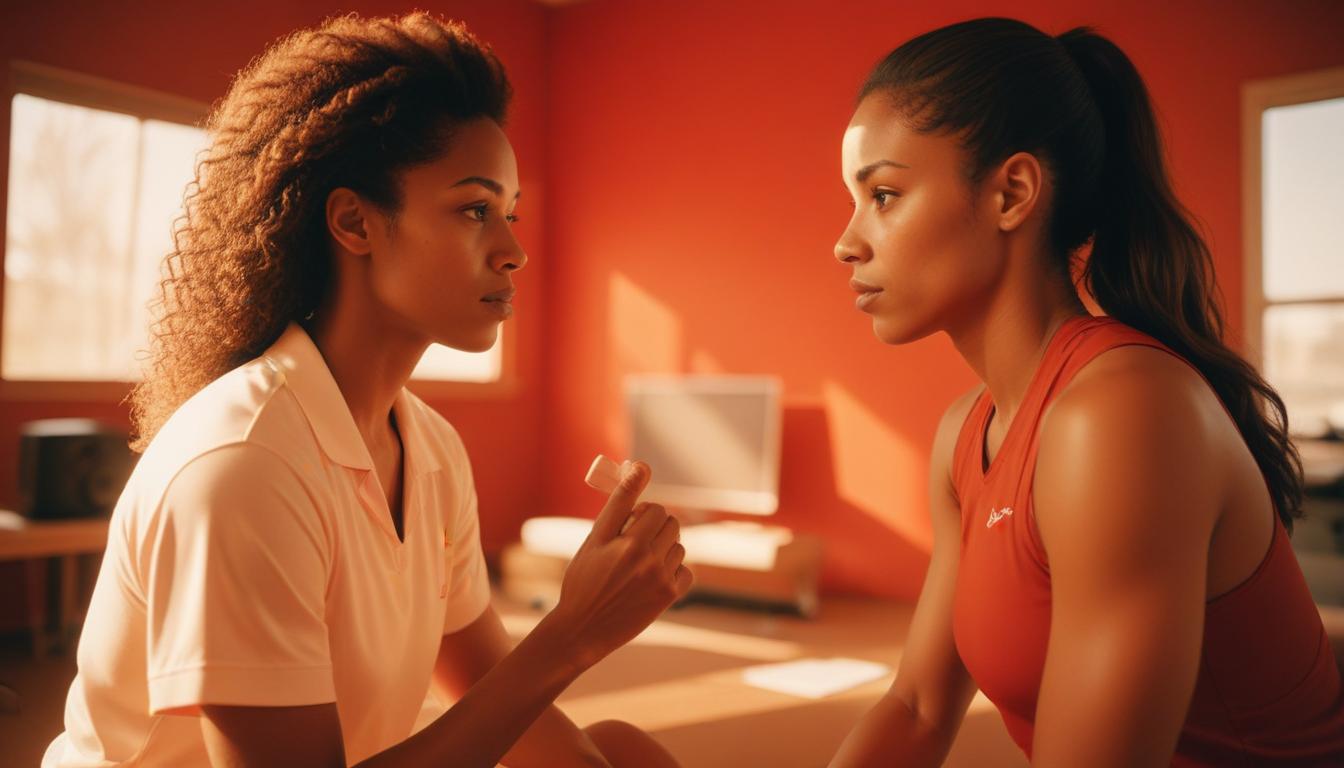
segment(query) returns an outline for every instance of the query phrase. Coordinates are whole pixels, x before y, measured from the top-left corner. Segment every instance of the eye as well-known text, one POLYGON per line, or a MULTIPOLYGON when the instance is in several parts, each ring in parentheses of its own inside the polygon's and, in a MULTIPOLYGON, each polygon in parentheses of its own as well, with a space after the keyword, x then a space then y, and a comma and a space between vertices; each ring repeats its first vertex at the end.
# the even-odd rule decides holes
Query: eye
POLYGON ((886 208, 888 204, 900 195, 890 190, 877 190, 872 193, 872 198, 875 202, 878 209, 881 210, 886 208))
MULTIPOLYGON (((492 209, 488 203, 479 203, 463 209, 475 221, 481 223, 485 223, 489 218, 492 209)), ((504 219, 511 223, 516 223, 520 218, 514 214, 505 214, 504 219)))

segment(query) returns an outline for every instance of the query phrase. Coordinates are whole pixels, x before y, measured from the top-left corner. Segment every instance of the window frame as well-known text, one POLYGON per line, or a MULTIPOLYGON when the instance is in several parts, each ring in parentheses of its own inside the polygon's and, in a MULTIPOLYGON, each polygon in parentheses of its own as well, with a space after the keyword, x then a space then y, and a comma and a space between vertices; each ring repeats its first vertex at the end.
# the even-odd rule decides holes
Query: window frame
MULTIPOLYGON (((7 227, 11 110, 14 96, 20 94, 85 107, 124 114, 143 120, 157 120, 200 127, 209 115, 209 106, 196 100, 33 62, 15 60, 10 63, 8 80, 0 110, 0 264, 2 268, 7 227)), ((137 382, 112 380, 8 380, 0 376, 0 401, 44 401, 117 402, 126 398, 137 382)), ((433 379, 411 379, 407 386, 422 398, 491 399, 512 397, 518 390, 516 351, 518 326, 514 323, 501 341, 499 378, 486 382, 433 379)), ((0 318, 2 323, 5 279, 4 269, 0 268, 0 318)))
MULTIPOLYGON (((196 126, 201 124, 208 113, 208 106, 194 100, 36 63, 16 60, 10 63, 8 80, 0 110, 0 198, 0 244, 5 240, 7 228, 11 110, 14 96, 20 94, 95 109, 126 114, 141 120, 151 119, 196 126)), ((8 401, 54 400, 103 402, 124 400, 134 383, 130 381, 102 380, 8 380, 0 376, 0 399, 8 401)), ((5 274, 0 268, 0 319, 3 315, 5 274)))
POLYGON ((1344 66, 1246 82, 1241 89, 1243 196, 1242 204, 1243 268, 1243 335, 1245 342, 1245 357, 1263 372, 1263 327, 1265 311, 1270 307, 1310 304, 1344 304, 1344 295, 1306 299, 1270 300, 1264 295, 1263 274, 1263 167, 1262 125, 1263 113, 1268 109, 1344 97, 1344 66))

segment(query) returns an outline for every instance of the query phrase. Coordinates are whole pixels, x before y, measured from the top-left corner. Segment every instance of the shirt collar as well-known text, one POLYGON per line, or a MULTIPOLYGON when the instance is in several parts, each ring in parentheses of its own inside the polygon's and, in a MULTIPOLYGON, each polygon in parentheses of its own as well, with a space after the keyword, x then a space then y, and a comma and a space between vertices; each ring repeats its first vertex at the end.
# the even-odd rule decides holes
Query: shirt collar
MULTIPOLYGON (((283 375, 284 380, 296 397, 324 452, 334 462, 355 470, 373 470, 373 462, 348 406, 321 353, 305 330, 296 323, 291 323, 276 342, 262 356, 283 375)), ((411 477, 439 469, 438 452, 429 449, 424 431, 426 405, 403 387, 396 397, 394 411, 403 446, 404 476, 411 477)))
POLYGON ((277 341, 262 356, 283 375, 285 383, 295 395, 323 450, 331 460, 349 468, 367 470, 373 469, 372 460, 354 421, 348 406, 319 350, 303 328, 292 322, 277 341))

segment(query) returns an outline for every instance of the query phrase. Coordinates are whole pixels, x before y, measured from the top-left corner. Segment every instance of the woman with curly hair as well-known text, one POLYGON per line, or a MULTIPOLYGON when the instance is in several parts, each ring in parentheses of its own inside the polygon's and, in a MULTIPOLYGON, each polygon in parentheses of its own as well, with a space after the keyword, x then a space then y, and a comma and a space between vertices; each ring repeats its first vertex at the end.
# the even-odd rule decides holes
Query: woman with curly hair
POLYGON ((577 675, 639 632, 690 586, 675 521, 656 505, 637 504, 649 468, 630 464, 566 574, 559 603, 515 649, 490 605, 470 464, 454 428, 403 387, 432 341, 473 352, 488 349, 512 309, 511 273, 527 263, 511 229, 519 193, 514 154, 501 128, 511 91, 499 60, 460 25, 415 13, 400 19, 339 18, 281 40, 240 74, 207 123, 212 143, 201 161, 166 267, 149 371, 132 398, 142 457, 113 514, 109 542, 83 633, 62 735, 48 749, 43 765, 416 766, 672 766, 674 760, 643 732, 613 720, 580 731, 551 702, 577 675), (430 685, 458 700, 445 714, 411 736, 430 685))
POLYGON ((842 173, 856 208, 835 249, 880 340, 897 345, 945 331, 984 384, 949 406, 935 434, 929 482, 934 546, 898 673, 889 691, 843 742, 832 767, 941 765, 977 687, 996 705, 1012 738, 1036 766, 1344 766, 1344 692, 1325 632, 1287 538, 1301 503, 1301 476, 1282 401, 1256 371, 1224 344, 1209 251, 1172 191, 1147 90, 1129 58, 1111 41, 1083 27, 1055 37, 1010 19, 978 19, 921 34, 889 54, 868 77, 842 143, 842 173), (1078 276, 1107 317, 1092 317, 1079 299, 1078 276))

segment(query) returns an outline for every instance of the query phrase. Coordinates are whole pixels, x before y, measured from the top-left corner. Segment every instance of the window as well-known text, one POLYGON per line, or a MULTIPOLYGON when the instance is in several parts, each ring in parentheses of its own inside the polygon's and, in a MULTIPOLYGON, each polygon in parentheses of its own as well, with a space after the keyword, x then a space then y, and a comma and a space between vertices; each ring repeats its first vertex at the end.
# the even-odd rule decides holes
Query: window
MULTIPOLYGON (((30 64, 14 65, 15 90, 11 100, 2 315, 0 319, 0 375, 9 393, 17 387, 40 396, 54 396, 53 383, 76 397, 104 387, 114 398, 124 395, 125 384, 138 378, 141 353, 148 345, 149 303, 156 293, 161 262, 172 246, 171 232, 199 152, 206 147, 206 135, 199 127, 207 108, 193 102, 30 64), (108 389, 106 382, 123 382, 108 389)), ((413 374, 434 392, 434 382, 488 383, 504 379, 506 359, 500 342, 492 350, 475 355, 433 345, 413 374)))
POLYGON ((490 350, 482 353, 468 353, 438 344, 431 345, 426 351, 413 373, 413 378, 426 381, 448 381, 482 383, 499 381, 503 373, 503 360, 502 347, 506 329, 502 325, 496 342, 490 350))
POLYGON ((1249 84, 1243 94, 1244 164, 1246 173, 1245 226, 1246 329, 1251 356, 1258 354, 1262 372, 1286 400, 1292 432, 1302 437, 1323 437, 1333 431, 1344 433, 1344 231, 1344 117, 1344 68, 1249 84))
POLYGON ((81 106, 20 93, 11 102, 10 154, 6 235, 2 361, 0 370, 9 381, 130 381, 136 377, 136 351, 146 347, 149 318, 146 306, 155 287, 159 262, 171 247, 171 226, 192 173, 195 154, 204 146, 204 132, 194 127, 81 106))

